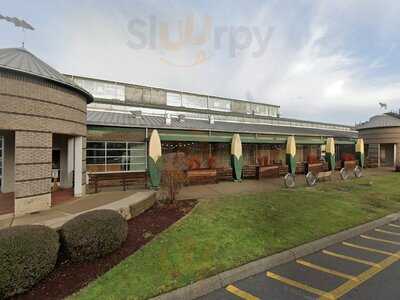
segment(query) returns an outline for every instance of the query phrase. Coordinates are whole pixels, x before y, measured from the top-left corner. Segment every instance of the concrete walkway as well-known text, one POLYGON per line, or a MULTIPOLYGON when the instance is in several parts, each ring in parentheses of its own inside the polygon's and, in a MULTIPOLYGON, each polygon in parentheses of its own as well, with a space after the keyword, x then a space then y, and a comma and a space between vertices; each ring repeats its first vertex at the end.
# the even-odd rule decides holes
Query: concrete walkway
MULTIPOLYGON (((198 199, 209 198, 216 198, 227 195, 247 194, 251 193, 268 192, 275 191, 284 187, 283 177, 278 178, 267 178, 260 180, 244 180, 241 182, 235 182, 225 181, 215 184, 199 185, 187 186, 182 188, 177 197, 178 200, 198 199)), ((365 169, 363 172, 365 176, 377 176, 387 174, 393 171, 391 168, 378 168, 374 169, 365 169)), ((305 176, 299 173, 296 177, 296 187, 306 187, 305 176)), ((339 176, 339 171, 336 171, 332 179, 333 181, 337 181, 341 180, 339 176)))
POLYGON ((155 201, 155 192, 147 190, 136 191, 117 191, 103 192, 96 194, 92 194, 87 196, 64 204, 58 205, 48 210, 15 218, 9 218, 0 220, 0 228, 29 224, 39 224, 49 226, 56 229, 69 220, 78 215, 85 212, 98 209, 110 209, 118 211, 126 220, 134 217, 153 205, 155 201))

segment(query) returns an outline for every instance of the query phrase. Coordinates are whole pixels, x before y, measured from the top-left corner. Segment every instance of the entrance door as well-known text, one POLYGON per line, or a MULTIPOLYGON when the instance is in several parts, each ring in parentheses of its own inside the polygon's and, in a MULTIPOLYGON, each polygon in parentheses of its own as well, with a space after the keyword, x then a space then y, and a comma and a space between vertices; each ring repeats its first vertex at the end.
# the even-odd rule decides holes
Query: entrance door
POLYGON ((0 192, 4 191, 3 190, 3 175, 4 157, 4 137, 2 136, 0 136, 0 192))

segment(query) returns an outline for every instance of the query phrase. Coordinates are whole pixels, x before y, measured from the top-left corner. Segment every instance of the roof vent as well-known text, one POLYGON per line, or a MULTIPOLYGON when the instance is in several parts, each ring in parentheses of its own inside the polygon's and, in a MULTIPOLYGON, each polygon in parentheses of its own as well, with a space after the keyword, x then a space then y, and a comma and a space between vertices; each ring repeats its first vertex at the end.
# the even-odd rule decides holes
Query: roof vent
POLYGON ((130 112, 133 117, 137 119, 141 119, 142 117, 142 111, 138 110, 139 111, 132 111, 130 112))
POLYGON ((185 119, 185 115, 182 114, 178 116, 178 120, 180 123, 184 123, 185 119))
POLYGON ((209 115, 209 124, 214 125, 215 123, 215 119, 214 115, 209 115))
POLYGON ((165 119, 166 125, 171 125, 171 114, 167 113, 165 116, 165 119))

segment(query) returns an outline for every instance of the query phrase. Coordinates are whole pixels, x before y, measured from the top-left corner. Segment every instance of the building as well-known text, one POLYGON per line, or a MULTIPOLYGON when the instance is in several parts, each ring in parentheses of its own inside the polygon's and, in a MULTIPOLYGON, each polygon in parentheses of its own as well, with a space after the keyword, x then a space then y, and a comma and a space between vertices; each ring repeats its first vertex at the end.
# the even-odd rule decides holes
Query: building
POLYGON ((371 117, 369 121, 359 124, 356 127, 360 135, 364 140, 367 166, 374 167, 391 167, 400 164, 400 114, 396 113, 386 113, 384 114, 371 117))
POLYGON ((333 136, 336 142, 336 157, 339 161, 344 154, 354 154, 354 146, 358 133, 350 126, 299 120, 280 117, 280 106, 213 96, 68 75, 62 75, 24 49, 1 49, 0 54, 0 162, 0 178, 1 182, 0 207, 7 197, 12 199, 14 213, 21 214, 45 209, 51 206, 51 200, 57 186, 66 189, 73 189, 75 197, 85 193, 86 169, 92 187, 94 177, 113 178, 119 184, 118 173, 146 180, 148 168, 148 140, 153 130, 157 128, 161 141, 163 155, 178 153, 185 155, 188 170, 214 169, 217 180, 232 179, 230 144, 234 134, 239 134, 243 145, 244 177, 255 177, 259 166, 275 166, 281 175, 287 172, 285 157, 285 145, 289 136, 296 136, 298 172, 303 173, 306 162, 318 162, 323 159, 326 139, 333 136))
POLYGON ((23 48, 0 49, 0 182, 1 186, 0 207, 6 213, 11 209, 17 215, 46 209, 51 206, 51 194, 53 171, 62 170, 58 176, 61 180, 61 185, 66 188, 74 188, 75 197, 85 194, 85 149, 87 132, 86 123, 86 105, 94 99, 90 94, 23 48), (6 206, 5 201, 11 204, 6 206))

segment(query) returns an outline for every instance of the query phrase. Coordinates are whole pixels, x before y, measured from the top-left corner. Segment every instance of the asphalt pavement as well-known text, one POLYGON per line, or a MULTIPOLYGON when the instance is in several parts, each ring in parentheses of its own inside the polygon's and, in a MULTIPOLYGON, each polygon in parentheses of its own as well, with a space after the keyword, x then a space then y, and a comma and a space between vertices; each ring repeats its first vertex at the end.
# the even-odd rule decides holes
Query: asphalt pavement
POLYGON ((287 300, 302 299, 346 299, 375 300, 379 299, 400 300, 400 221, 396 221, 364 233, 360 235, 312 254, 279 266, 245 279, 236 282, 200 298, 202 300, 272 299, 276 300, 283 299, 287 300))

